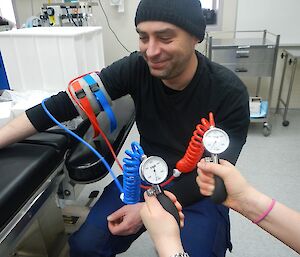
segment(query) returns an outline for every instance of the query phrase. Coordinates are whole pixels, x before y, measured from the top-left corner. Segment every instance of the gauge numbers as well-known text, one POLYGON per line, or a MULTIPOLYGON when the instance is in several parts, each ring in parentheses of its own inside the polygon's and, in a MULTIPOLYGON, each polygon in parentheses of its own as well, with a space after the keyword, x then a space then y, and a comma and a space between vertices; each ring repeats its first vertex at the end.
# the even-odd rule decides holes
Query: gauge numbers
POLYGON ((139 170, 141 178, 145 181, 151 184, 159 184, 163 182, 167 177, 168 173, 168 168, 167 164, 161 157, 155 156, 151 156, 143 160, 143 161, 140 166, 140 170, 139 170))
POLYGON ((228 148, 229 144, 229 138, 226 132, 218 128, 213 127, 206 131, 203 137, 203 144, 207 151, 214 154, 219 154, 223 152, 228 148))

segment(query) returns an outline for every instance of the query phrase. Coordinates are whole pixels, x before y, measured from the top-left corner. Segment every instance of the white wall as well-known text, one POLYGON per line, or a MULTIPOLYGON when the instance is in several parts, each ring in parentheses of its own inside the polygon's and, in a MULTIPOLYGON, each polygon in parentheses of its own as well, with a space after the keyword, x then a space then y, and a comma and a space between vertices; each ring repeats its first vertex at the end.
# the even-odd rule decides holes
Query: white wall
POLYGON ((266 29, 276 34, 280 34, 281 36, 280 45, 293 45, 297 44, 300 45, 300 36, 299 29, 300 21, 299 17, 300 5, 300 0, 284 0, 286 1, 278 0, 250 0, 239 0, 238 5, 237 26, 237 30, 245 30, 266 29))
MULTIPOLYGON (((129 51, 133 51, 138 50, 138 36, 135 30, 134 21, 135 12, 137 7, 138 1, 136 0, 125 0, 125 13, 119 13, 116 6, 110 6, 109 0, 101 1, 101 2, 106 13, 108 17, 110 25, 122 43, 129 51)), ((108 65, 117 60, 125 55, 128 55, 128 53, 117 41, 113 34, 109 29, 102 10, 99 6, 94 8, 94 14, 97 24, 102 26, 104 31, 104 45, 106 65, 108 65)))
POLYGON ((6 19, 14 23, 16 23, 15 16, 11 0, 1 0, 0 3, 0 15, 6 19))

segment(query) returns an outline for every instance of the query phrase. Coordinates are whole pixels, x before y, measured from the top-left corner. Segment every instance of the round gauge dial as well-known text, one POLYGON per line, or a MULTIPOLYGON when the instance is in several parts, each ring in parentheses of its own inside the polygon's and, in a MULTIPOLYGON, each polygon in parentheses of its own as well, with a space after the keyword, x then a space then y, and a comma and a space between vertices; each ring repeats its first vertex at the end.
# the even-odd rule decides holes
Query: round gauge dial
POLYGON ((139 171, 141 178, 145 181, 151 184, 159 184, 163 182, 167 177, 168 173, 168 168, 167 164, 161 157, 155 156, 151 156, 142 161, 142 162, 140 166, 139 171))
POLYGON ((213 127, 206 131, 204 135, 203 136, 203 144, 207 151, 214 154, 219 154, 223 152, 228 148, 229 144, 229 138, 226 132, 221 129, 213 127))

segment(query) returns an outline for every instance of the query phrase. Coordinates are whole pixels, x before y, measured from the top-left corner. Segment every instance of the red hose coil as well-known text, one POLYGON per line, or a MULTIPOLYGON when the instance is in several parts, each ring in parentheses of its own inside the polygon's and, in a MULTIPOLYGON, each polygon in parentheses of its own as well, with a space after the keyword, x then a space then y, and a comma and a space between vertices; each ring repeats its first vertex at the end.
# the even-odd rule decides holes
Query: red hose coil
POLYGON ((183 158, 176 163, 176 167, 180 172, 185 173, 192 172, 190 171, 194 170, 197 164, 200 160, 204 152, 204 147, 202 143, 202 139, 204 134, 210 127, 214 127, 215 125, 213 115, 210 111, 209 116, 209 121, 204 118, 200 119, 202 124, 198 124, 195 131, 193 132, 193 136, 192 136, 187 149, 183 158))

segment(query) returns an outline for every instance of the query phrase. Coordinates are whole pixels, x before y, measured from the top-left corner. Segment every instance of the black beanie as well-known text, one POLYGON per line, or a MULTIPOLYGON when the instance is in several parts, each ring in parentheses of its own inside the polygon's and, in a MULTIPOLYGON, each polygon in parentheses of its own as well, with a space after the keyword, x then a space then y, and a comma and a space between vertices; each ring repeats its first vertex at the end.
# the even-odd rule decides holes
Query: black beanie
POLYGON ((170 23, 175 25, 183 29, 198 38, 200 43, 202 42, 205 34, 206 25, 202 10, 200 0, 141 0, 139 4, 136 12, 135 21, 135 26, 144 21, 161 21, 170 23))

